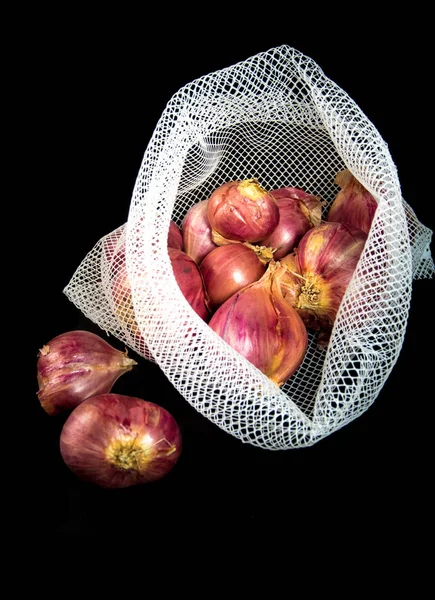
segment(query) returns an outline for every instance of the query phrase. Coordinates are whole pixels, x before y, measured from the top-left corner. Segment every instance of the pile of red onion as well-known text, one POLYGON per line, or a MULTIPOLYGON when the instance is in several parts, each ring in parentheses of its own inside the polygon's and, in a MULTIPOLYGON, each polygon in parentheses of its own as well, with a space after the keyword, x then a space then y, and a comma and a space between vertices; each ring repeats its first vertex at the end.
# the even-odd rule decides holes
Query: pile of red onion
POLYGON ((197 263, 201 274, 210 312, 209 326, 229 344, 278 385, 282 385, 300 366, 307 350, 307 330, 316 331, 319 347, 328 343, 338 309, 364 247, 377 204, 375 200, 348 170, 342 170, 334 180, 340 189, 324 220, 322 214, 325 204, 320 197, 304 190, 290 186, 267 190, 255 179, 237 180, 224 183, 212 192, 211 196, 191 206, 182 223, 183 250, 197 263))
MULTIPOLYGON (((198 265, 192 257, 184 251, 184 244, 181 230, 175 222, 171 220, 169 228, 167 249, 175 278, 180 289, 192 308, 206 323, 210 317, 209 302, 198 265)), ((125 252, 125 243, 120 245, 115 254, 109 257, 110 298, 113 309, 118 321, 122 324, 138 345, 145 345, 134 312, 131 288, 127 272, 125 252)))
POLYGON ((144 399, 113 393, 112 389, 117 379, 136 365, 135 361, 96 334, 86 331, 74 330, 58 335, 42 347, 39 353, 37 363, 38 397, 42 407, 49 415, 68 414, 60 435, 60 451, 65 464, 82 480, 106 488, 118 488, 156 481, 169 473, 178 461, 182 447, 181 431, 174 417, 160 405, 144 399))
MULTIPOLYGON (((300 367, 307 352, 309 330, 316 334, 321 347, 328 343, 338 309, 363 251, 377 206, 375 198, 346 169, 337 174, 335 181, 340 190, 323 220, 321 215, 325 204, 319 196, 291 186, 267 190, 255 179, 237 180, 224 183, 213 191, 210 197, 191 206, 180 226, 171 220, 168 233, 167 250, 177 284, 192 308, 215 333, 278 386, 282 386, 300 367)), ((159 480, 173 469, 181 453, 181 433, 177 422, 167 410, 152 401, 113 393, 112 389, 116 381, 138 363, 97 335, 84 331, 71 331, 56 337, 41 348, 37 361, 38 397, 42 407, 50 415, 69 413, 60 435, 60 452, 67 466, 82 480, 107 488, 118 488, 159 480)), ((134 337, 142 337, 135 317, 125 260, 125 245, 105 251, 110 273, 112 307, 118 319, 134 337)))

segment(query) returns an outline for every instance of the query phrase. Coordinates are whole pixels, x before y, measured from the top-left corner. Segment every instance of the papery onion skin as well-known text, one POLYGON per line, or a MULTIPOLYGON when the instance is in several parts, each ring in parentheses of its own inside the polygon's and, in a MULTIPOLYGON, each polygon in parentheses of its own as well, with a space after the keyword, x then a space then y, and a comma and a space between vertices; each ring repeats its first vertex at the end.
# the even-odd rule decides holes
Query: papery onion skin
POLYGON ((172 248, 168 248, 169 256, 176 281, 183 294, 193 309, 204 321, 208 321, 210 317, 210 312, 208 298, 200 270, 195 261, 183 251, 172 248))
MULTIPOLYGON (((360 229, 336 222, 326 222, 309 230, 303 237, 294 252, 281 259, 280 263, 286 267, 286 271, 280 271, 280 284, 283 295, 287 302, 296 309, 308 328, 329 333, 332 329, 340 303, 356 268, 367 239, 367 234, 360 229)), ((327 334, 324 339, 328 339, 327 334)))
POLYGON ((263 239, 275 229, 279 222, 279 209, 276 200, 271 193, 262 187, 256 179, 247 179, 227 182, 218 187, 210 196, 208 202, 208 217, 212 230, 212 237, 214 232, 228 240, 256 243, 263 239))
POLYGON ((133 368, 137 363, 126 354, 116 349, 99 336, 91 332, 83 330, 74 330, 60 334, 43 346, 39 351, 37 363, 37 379, 39 387, 37 395, 43 409, 50 415, 56 415, 63 412, 72 410, 89 397, 101 393, 110 392, 114 384, 120 376, 133 368))
POLYGON ((103 488, 122 488, 157 481, 169 473, 177 463, 182 450, 182 438, 180 429, 174 417, 165 409, 155 403, 135 397, 109 393, 93 396, 75 408, 64 423, 60 437, 60 452, 65 463, 80 479, 103 488))
POLYGON ((368 234, 370 230, 377 207, 377 202, 375 199, 353 175, 348 169, 344 169, 336 175, 334 183, 340 186, 341 189, 336 196, 328 212, 326 219, 328 221, 345 223, 361 230, 368 234))
POLYGON ((201 263, 200 268, 211 309, 214 310, 236 292, 247 285, 256 281, 263 275, 266 269, 266 263, 258 256, 254 250, 242 244, 229 244, 231 245, 218 246, 207 255, 201 263))
POLYGON ((173 222, 172 218, 169 225, 168 240, 168 247, 177 248, 175 249, 184 250, 184 244, 181 230, 174 220, 173 222))
POLYGON ((271 193, 275 198, 279 207, 280 217, 277 227, 265 238, 261 240, 261 244, 274 249, 273 257, 275 261, 285 256, 295 248, 302 237, 309 229, 320 224, 322 216, 322 202, 319 196, 315 196, 304 191, 298 188, 288 187, 271 190, 271 193))
POLYGON ((309 211, 313 226, 320 224, 322 214, 323 202, 320 197, 309 193, 299 188, 298 188, 288 186, 271 190, 271 194, 278 200, 287 197, 292 197, 301 201, 302 201, 309 211))
POLYGON ((190 207, 183 220, 181 228, 183 239, 184 250, 199 266, 204 258, 211 250, 217 247, 212 238, 212 230, 208 218, 208 199, 198 202, 190 207))
POLYGON ((245 287, 234 294, 217 309, 208 325, 233 348, 248 360, 264 374, 279 386, 283 385, 301 365, 307 351, 308 343, 308 335, 305 325, 295 309, 284 300, 280 286, 276 284, 275 276, 282 268, 278 262, 272 260, 261 279, 245 287))

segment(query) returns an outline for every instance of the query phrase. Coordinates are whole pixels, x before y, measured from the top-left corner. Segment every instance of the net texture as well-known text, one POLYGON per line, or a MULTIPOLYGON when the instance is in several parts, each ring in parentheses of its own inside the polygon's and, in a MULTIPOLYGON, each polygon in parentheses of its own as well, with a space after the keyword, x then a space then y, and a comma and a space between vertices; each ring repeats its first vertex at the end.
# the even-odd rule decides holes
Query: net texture
POLYGON ((185 400, 224 431, 246 443, 274 451, 309 446, 354 420, 373 403, 395 363, 402 347, 410 303, 412 279, 432 277, 435 268, 430 252, 432 231, 420 223, 410 206, 402 198, 397 172, 386 145, 371 122, 345 92, 323 74, 314 61, 289 46, 280 46, 198 79, 180 89, 168 103, 159 120, 144 155, 133 192, 127 223, 103 237, 82 261, 64 291, 70 300, 90 319, 148 360, 155 361, 185 400), (213 190, 226 181, 256 177, 262 186, 270 189, 287 186, 298 187, 323 198, 326 212, 339 190, 334 183, 335 174, 346 166, 379 202, 364 251, 341 304, 327 349, 320 349, 310 332, 308 351, 300 368, 280 389, 213 332, 189 306, 175 280, 166 248, 170 218, 180 225, 190 206, 209 197, 213 190), (126 277, 132 292, 126 292, 126 277))

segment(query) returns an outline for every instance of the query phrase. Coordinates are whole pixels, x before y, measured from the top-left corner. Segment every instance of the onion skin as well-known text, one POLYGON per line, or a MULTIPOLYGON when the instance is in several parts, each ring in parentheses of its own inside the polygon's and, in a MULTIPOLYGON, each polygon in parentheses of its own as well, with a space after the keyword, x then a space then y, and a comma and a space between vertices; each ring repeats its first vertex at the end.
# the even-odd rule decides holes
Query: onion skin
POLYGON ((280 218, 278 204, 272 194, 266 190, 254 179, 248 179, 227 182, 217 188, 211 195, 208 201, 208 217, 212 230, 212 237, 216 243, 215 233, 228 240, 256 243, 268 236, 277 226, 280 218))
POLYGON ((306 327, 295 309, 288 304, 283 297, 276 275, 285 267, 272 260, 261 279, 245 287, 234 294, 219 307, 210 320, 209 326, 232 347, 259 369, 275 383, 280 386, 288 380, 301 364, 306 353, 308 345, 308 337, 306 327))
POLYGON ((333 182, 341 187, 327 214, 327 221, 336 222, 341 222, 357 228, 368 234, 377 208, 377 203, 375 199, 352 174, 348 169, 344 169, 337 174, 333 182))
POLYGON ((184 244, 181 230, 176 223, 172 220, 170 220, 168 236, 168 247, 177 248, 175 249, 183 250, 184 244))
POLYGON ((198 202, 191 207, 186 214, 183 220, 181 228, 183 238, 184 250, 199 266, 204 258, 211 250, 217 247, 212 238, 212 230, 208 218, 208 199, 198 202))
POLYGON ((39 353, 37 363, 37 377, 39 388, 37 395, 44 410, 50 415, 56 415, 62 412, 71 410, 88 398, 97 394, 109 392, 119 377, 132 369, 136 362, 97 335, 88 331, 78 330, 64 333, 56 337, 42 347, 39 353))
POLYGON ((285 187, 270 191, 278 203, 280 218, 277 226, 272 233, 261 241, 263 245, 274 249, 273 258, 277 260, 284 257, 294 249, 304 234, 311 228, 320 224, 322 215, 322 204, 320 197, 309 194, 301 189, 289 187, 285 187))
POLYGON ((218 246, 205 257, 200 265, 200 269, 211 308, 213 310, 222 304, 232 295, 247 285, 261 278, 266 269, 266 263, 258 256, 254 250, 242 244, 229 244, 231 245, 218 246))
POLYGON ((80 479, 103 488, 122 488, 157 481, 171 471, 177 462, 182 450, 182 439, 179 427, 175 419, 168 411, 154 403, 130 396, 109 393, 91 397, 74 409, 65 422, 60 435, 60 452, 65 463, 80 479))
POLYGON ((183 251, 172 248, 168 248, 169 256, 177 283, 185 297, 193 309, 204 321, 208 321, 210 316, 209 303, 201 273, 195 261, 183 251))
POLYGON ((278 200, 283 198, 290 197, 300 200, 307 208, 310 214, 310 218, 314 226, 320 224, 322 215, 323 202, 320 197, 309 193, 299 188, 289 187, 276 188, 278 189, 271 190, 271 194, 278 200))
POLYGON ((354 272, 367 239, 367 234, 357 228, 336 222, 326 222, 309 230, 303 237, 294 252, 281 259, 280 263, 285 266, 285 271, 280 271, 280 285, 285 300, 296 309, 307 327, 324 333, 322 340, 327 341, 335 320, 338 309, 351 278, 354 272))

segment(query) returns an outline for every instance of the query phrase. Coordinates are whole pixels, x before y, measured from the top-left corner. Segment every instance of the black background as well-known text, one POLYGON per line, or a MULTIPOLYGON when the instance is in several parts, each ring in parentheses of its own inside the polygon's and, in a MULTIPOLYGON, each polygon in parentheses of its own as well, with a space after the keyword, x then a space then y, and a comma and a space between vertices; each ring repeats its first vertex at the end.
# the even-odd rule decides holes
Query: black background
MULTIPOLYGON (((77 266, 98 239, 126 221, 133 187, 143 154, 165 105, 179 88, 194 79, 284 43, 315 59, 324 72, 354 99, 387 142, 399 174, 403 194, 424 224, 434 229, 432 190, 428 185, 430 100, 424 83, 429 69, 427 35, 409 36, 413 29, 412 16, 395 22, 394 30, 389 22, 344 18, 309 20, 290 23, 276 14, 268 18, 248 18, 230 13, 186 23, 171 13, 143 18, 133 14, 125 21, 116 15, 55 15, 50 27, 39 13, 38 26, 33 29, 30 16, 23 42, 25 52, 18 72, 20 124, 24 126, 19 148, 28 169, 16 183, 16 198, 25 197, 27 237, 25 287, 26 318, 19 321, 20 356, 17 379, 21 389, 18 411, 25 416, 24 459, 17 484, 25 499, 12 525, 28 533, 91 536, 108 534, 113 528, 126 533, 157 535, 163 531, 176 531, 188 535, 222 534, 230 539, 241 532, 292 532, 298 523, 303 528, 311 524, 326 532, 340 525, 352 535, 369 535, 375 522, 377 536, 423 535, 427 522, 430 474, 431 396, 429 384, 433 346, 425 347, 432 336, 433 281, 415 281, 405 342, 396 365, 372 407, 358 419, 310 448, 273 452, 240 443, 196 412, 175 390, 156 366, 138 357, 139 366, 116 382, 113 391, 150 399, 168 408, 179 422, 185 447, 176 468, 160 482, 123 490, 103 490, 80 481, 64 466, 59 451, 59 436, 65 417, 53 418, 45 414, 37 401, 36 359, 39 348, 61 332, 81 328, 103 333, 71 304, 62 292, 77 266)), ((115 347, 124 348, 116 339, 110 338, 115 347)))

